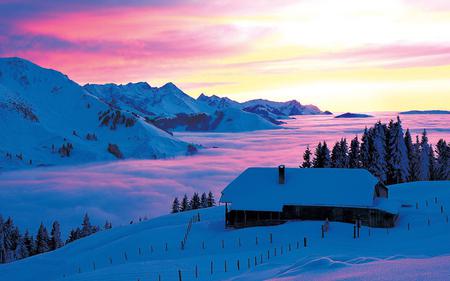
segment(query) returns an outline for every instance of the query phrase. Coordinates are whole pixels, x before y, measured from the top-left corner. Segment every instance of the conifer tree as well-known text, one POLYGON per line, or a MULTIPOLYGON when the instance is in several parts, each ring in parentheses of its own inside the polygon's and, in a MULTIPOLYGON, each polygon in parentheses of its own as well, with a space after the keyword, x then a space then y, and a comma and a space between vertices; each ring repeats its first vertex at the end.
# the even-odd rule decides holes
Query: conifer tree
POLYGON ((187 211, 190 210, 190 207, 188 198, 186 194, 185 194, 182 200, 181 205, 181 209, 182 213, 183 211, 187 211))
POLYGON ((349 168, 359 168, 360 166, 360 147, 359 143, 358 138, 356 135, 355 138, 351 140, 350 146, 349 157, 349 168))
POLYGON ((424 181, 429 180, 430 176, 429 172, 430 170, 429 164, 430 162, 429 158, 430 152, 429 153, 430 148, 428 143, 428 139, 427 135, 426 130, 423 130, 423 131, 420 144, 420 154, 419 158, 420 162, 419 164, 420 168, 420 177, 419 175, 420 180, 424 181))
POLYGON ((171 213, 176 213, 180 212, 180 205, 179 201, 177 197, 175 197, 173 201, 172 206, 171 213))
POLYGON ((370 149, 369 132, 367 128, 368 127, 366 127, 362 136, 361 141, 360 151, 360 155, 359 159, 361 167, 368 169, 370 164, 370 157, 371 159, 370 153, 370 149))
POLYGON ((329 151, 327 144, 324 140, 322 147, 323 166, 324 168, 328 168, 331 167, 330 149, 329 151))
POLYGON ((50 248, 49 247, 49 238, 47 230, 45 226, 41 222, 36 238, 36 253, 38 254, 48 252, 50 248))
POLYGON ((93 229, 91 224, 90 221, 88 214, 86 213, 83 219, 83 221, 81 231, 81 238, 84 237, 91 235, 93 233, 93 229))
POLYGON ((58 221, 55 221, 52 226, 51 235, 50 245, 50 250, 55 250, 63 246, 64 245, 61 239, 60 225, 58 221))
POLYGON ((199 209, 200 207, 200 198, 197 192, 194 192, 194 193, 191 199, 190 204, 191 209, 199 209))
POLYGON ((213 193, 210 191, 209 191, 207 200, 208 204, 208 207, 212 207, 215 206, 215 199, 213 193))
POLYGON ((4 230, 4 223, 3 218, 0 214, 0 263, 5 263, 6 261, 6 244, 4 230))
POLYGON ((24 237, 20 236, 19 235, 18 243, 15 251, 14 258, 16 260, 22 259, 26 258, 30 256, 30 254, 24 240, 24 237))
POLYGON ((391 121, 389 125, 388 144, 389 149, 388 152, 389 157, 387 157, 388 161, 389 177, 390 183, 399 183, 407 181, 409 177, 409 169, 408 150, 406 146, 403 134, 403 130, 401 125, 401 121, 399 117, 397 117, 397 122, 391 121))
POLYGON ((382 182, 386 182, 387 178, 386 150, 386 130, 385 125, 381 124, 381 122, 377 122, 374 127, 369 129, 369 150, 370 160, 368 170, 382 182))
POLYGON ((433 181, 434 180, 438 180, 439 178, 437 168, 437 164, 435 156, 432 145, 430 143, 429 148, 430 148, 429 151, 429 180, 433 181))
POLYGON ((418 161, 415 146, 412 141, 412 137, 408 128, 405 133, 404 140, 408 157, 408 175, 409 173, 408 180, 410 181, 414 181, 418 180, 418 172, 417 174, 418 168, 417 170, 418 161))
POLYGON ((200 208, 206 208, 208 207, 207 196, 205 192, 203 192, 201 196, 200 204, 200 208))
POLYGON ((446 144, 446 140, 440 139, 437 144, 436 146, 437 162, 436 164, 437 176, 439 180, 450 180, 450 146, 446 144))
POLYGON ((300 166, 300 167, 305 168, 310 168, 312 167, 311 156, 312 154, 310 149, 308 145, 303 155, 303 162, 300 166))
POLYGON ((104 225, 104 228, 105 230, 113 228, 112 227, 112 223, 111 222, 107 220, 104 225))
POLYGON ((316 147, 314 155, 313 166, 315 168, 323 168, 323 164, 322 149, 322 144, 320 141, 316 147))
POLYGON ((27 248, 27 250, 30 256, 34 255, 35 253, 35 243, 32 235, 31 237, 28 230, 26 230, 24 235, 23 237, 24 243, 27 248))

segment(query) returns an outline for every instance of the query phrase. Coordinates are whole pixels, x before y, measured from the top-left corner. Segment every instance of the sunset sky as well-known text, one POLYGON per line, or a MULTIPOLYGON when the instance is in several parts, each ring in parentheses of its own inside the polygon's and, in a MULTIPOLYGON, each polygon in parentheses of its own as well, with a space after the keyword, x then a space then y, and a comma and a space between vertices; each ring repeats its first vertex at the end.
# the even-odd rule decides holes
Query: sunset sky
POLYGON ((256 98, 279 100, 297 99, 303 103, 312 103, 332 111, 372 111, 418 109, 450 109, 450 0, 389 0, 367 1, 358 0, 334 1, 315 0, 281 1, 141 1, 137 0, 125 1, 38 1, 0 0, 0 56, 20 56, 43 66, 61 70, 78 83, 122 83, 144 81, 159 87, 170 80, 195 98, 201 93, 222 95, 241 101, 256 98))

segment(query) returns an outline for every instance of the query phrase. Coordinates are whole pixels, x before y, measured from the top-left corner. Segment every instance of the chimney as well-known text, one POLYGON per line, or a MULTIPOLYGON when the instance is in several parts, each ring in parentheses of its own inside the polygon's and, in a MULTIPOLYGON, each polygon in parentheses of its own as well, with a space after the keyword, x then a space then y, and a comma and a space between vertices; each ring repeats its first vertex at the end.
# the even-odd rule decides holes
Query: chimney
POLYGON ((285 166, 283 165, 279 165, 278 167, 279 183, 280 184, 284 184, 285 182, 285 166))

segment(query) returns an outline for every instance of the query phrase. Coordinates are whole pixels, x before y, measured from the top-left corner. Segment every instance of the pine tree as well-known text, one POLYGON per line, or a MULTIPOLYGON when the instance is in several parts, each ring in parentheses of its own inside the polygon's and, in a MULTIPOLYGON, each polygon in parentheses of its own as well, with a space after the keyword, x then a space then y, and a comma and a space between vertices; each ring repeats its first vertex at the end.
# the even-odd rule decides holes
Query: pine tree
POLYGON ((418 173, 416 173, 418 169, 417 168, 418 162, 416 153, 415 146, 412 142, 412 138, 409 129, 407 129, 405 133, 404 140, 408 157, 408 173, 409 175, 408 180, 410 181, 414 181, 418 180, 418 173))
POLYGON ((210 190, 208 194, 207 202, 208 207, 212 207, 215 206, 215 199, 213 194, 210 190))
POLYGON ((173 201, 172 206, 171 213, 176 213, 180 212, 180 205, 179 201, 177 197, 175 197, 173 201))
POLYGON ((50 245, 49 245, 51 250, 55 250, 63 246, 64 245, 61 239, 60 225, 58 221, 55 221, 52 226, 51 234, 50 245))
POLYGON ((200 207, 200 198, 198 194, 199 193, 194 192, 194 193, 191 199, 190 204, 191 209, 199 209, 200 207))
POLYGON ((361 167, 368 169, 370 164, 370 149, 369 132, 366 126, 363 135, 361 139, 360 154, 360 155, 359 159, 361 167))
POLYGON ((300 167, 305 168, 310 168, 312 167, 311 156, 312 154, 310 149, 308 145, 303 155, 303 162, 300 166, 300 167))
POLYGON ((351 140, 349 155, 349 168, 359 168, 360 166, 360 147, 359 143, 358 138, 356 135, 355 138, 351 140))
POLYGON ((386 147, 386 130, 385 125, 381 124, 381 122, 377 122, 374 127, 369 129, 369 133, 368 137, 369 143, 369 152, 370 158, 368 170, 375 176, 382 182, 386 182, 387 178, 386 147))
POLYGON ((181 205, 181 210, 182 212, 190 210, 190 207, 188 198, 186 194, 185 194, 182 200, 181 205))
POLYGON ((331 154, 331 167, 336 168, 340 168, 340 154, 341 156, 340 147, 340 143, 338 142, 337 141, 333 147, 331 154))
POLYGON ((206 208, 208 207, 207 196, 205 192, 203 192, 201 196, 200 203, 200 208, 206 208))
POLYGON ((331 165, 330 151, 325 141, 324 140, 322 147, 323 166, 324 168, 328 168, 332 166, 331 165))
POLYGON ((314 155, 313 166, 315 168, 323 168, 323 164, 322 149, 322 144, 320 141, 316 147, 314 155))
POLYGON ((5 263, 6 261, 6 244, 4 230, 4 225, 3 218, 0 214, 0 263, 5 263))
POLYGON ((44 253, 49 251, 49 238, 47 230, 45 226, 41 222, 36 238, 36 253, 39 254, 44 253))
POLYGON ((425 129, 422 134, 420 145, 420 155, 419 160, 420 160, 419 164, 420 168, 420 174, 419 176, 420 180, 424 181, 429 180, 430 176, 429 171, 430 171, 429 162, 430 162, 429 158, 430 152, 429 153, 430 148, 428 143, 428 139, 427 134, 425 129))
POLYGON ((86 213, 83 219, 83 221, 81 231, 81 238, 84 237, 91 235, 93 233, 93 229, 91 224, 90 221, 88 214, 86 213))
POLYGON ((440 139, 437 144, 436 146, 437 162, 436 164, 437 176, 439 180, 450 180, 450 146, 446 144, 446 140, 440 139))
POLYGON ((437 163, 433 149, 432 145, 430 143, 429 148, 429 172, 430 178, 428 178, 432 181, 437 180, 439 179, 437 167, 437 163))
POLYGON ((345 138, 343 138, 338 142, 336 142, 332 150, 331 159, 331 167, 338 168, 347 168, 349 160, 348 159, 348 147, 347 142, 345 138))
POLYGON ((32 235, 31 237, 28 230, 26 230, 24 235, 23 237, 24 243, 27 248, 27 250, 30 256, 34 255, 36 250, 35 247, 35 242, 32 235))
POLYGON ((18 244, 16 248, 14 258, 15 256, 15 260, 17 260, 29 257, 30 255, 30 254, 27 247, 25 243, 24 237, 20 236, 19 235, 18 244))
POLYGON ((18 228, 14 226, 14 222, 13 221, 10 217, 4 222, 3 226, 4 240, 6 253, 5 258, 5 262, 10 262, 15 260, 15 252, 17 248, 17 246, 19 242, 20 234, 18 228))
POLYGON ((113 228, 112 227, 112 223, 107 220, 105 223, 104 228, 105 230, 113 228))
POLYGON ((399 117, 397 117, 397 122, 393 123, 392 119, 389 125, 388 144, 389 149, 388 152, 389 157, 387 157, 390 183, 399 183, 407 181, 409 177, 409 169, 408 150, 406 146, 403 134, 403 130, 401 125, 401 121, 399 117))

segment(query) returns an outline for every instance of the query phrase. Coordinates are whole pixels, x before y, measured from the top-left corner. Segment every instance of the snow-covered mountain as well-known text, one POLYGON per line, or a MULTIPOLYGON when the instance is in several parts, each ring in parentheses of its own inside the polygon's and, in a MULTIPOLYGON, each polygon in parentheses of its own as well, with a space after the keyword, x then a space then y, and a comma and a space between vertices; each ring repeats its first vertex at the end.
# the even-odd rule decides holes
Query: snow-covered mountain
POLYGON ((103 85, 93 84, 88 84, 84 86, 85 89, 106 103, 121 109, 125 109, 145 117, 150 122, 160 128, 172 131, 209 131, 232 132, 247 131, 269 129, 274 129, 278 126, 256 114, 250 113, 241 109, 239 103, 233 101, 225 98, 214 97, 203 100, 200 98, 196 100, 186 94, 172 83, 168 83, 161 87, 152 87, 144 82, 139 83, 129 83, 125 85, 107 84, 103 85))
POLYGON ((71 80, 65 75, 54 70, 42 68, 28 61, 18 58, 0 58, 0 130, 2 134, 0 141, 0 167, 40 166, 122 158, 159 158, 169 156, 182 155, 195 150, 193 146, 179 140, 149 123, 137 114, 114 108, 90 94, 79 85, 71 80))
POLYGON ((331 114, 329 111, 321 111, 316 105, 303 105, 299 102, 295 100, 284 102, 278 102, 261 99, 256 99, 241 103, 234 101, 226 97, 208 96, 202 94, 196 99, 199 101, 220 108, 228 108, 232 107, 241 109, 241 110, 259 115, 270 122, 278 125, 284 123, 279 119, 287 119, 292 118, 289 116, 298 115, 308 115, 331 114))

